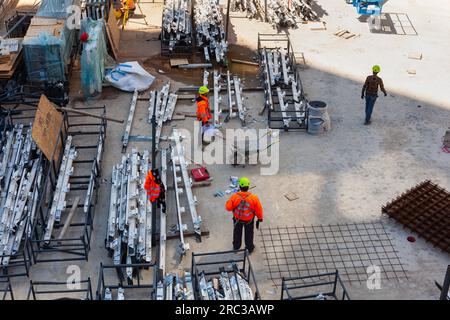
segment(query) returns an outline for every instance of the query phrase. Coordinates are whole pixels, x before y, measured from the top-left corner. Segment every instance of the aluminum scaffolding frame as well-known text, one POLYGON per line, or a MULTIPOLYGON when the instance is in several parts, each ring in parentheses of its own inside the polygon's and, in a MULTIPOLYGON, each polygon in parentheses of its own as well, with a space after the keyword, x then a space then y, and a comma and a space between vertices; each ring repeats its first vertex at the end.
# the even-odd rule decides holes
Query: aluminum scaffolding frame
MULTIPOLYGON (((178 132, 178 130, 174 128, 172 134, 171 140, 175 143, 175 148, 172 149, 172 162, 176 164, 181 172, 182 180, 183 180, 184 190, 186 195, 195 233, 197 240, 201 241, 201 225, 202 221, 200 216, 198 215, 196 207, 197 203, 197 200, 192 191, 192 180, 189 176, 187 169, 187 163, 185 159, 184 153, 184 149, 181 143, 182 138, 178 132)), ((176 175, 177 169, 178 168, 174 168, 174 175, 176 175)), ((177 207, 179 204, 177 202, 177 207)), ((178 178, 176 182, 177 184, 178 178)))
POLYGON ((191 0, 165 0, 163 9, 162 18, 161 45, 161 56, 170 56, 184 54, 190 54, 193 49, 192 11, 192 4, 191 0))
MULTIPOLYGON (((166 267, 166 245, 167 237, 166 233, 167 223, 167 213, 164 207, 161 205, 160 214, 159 242, 158 273, 158 279, 163 277, 165 273, 166 267)), ((161 152, 161 172, 160 172, 162 184, 165 186, 167 193, 167 149, 162 149, 161 152)))
POLYGON ((105 265, 101 262, 100 267, 96 297, 97 300, 126 300, 127 296, 131 299, 142 299, 142 293, 145 293, 144 300, 154 300, 156 292, 156 281, 157 265, 149 263, 131 264, 105 265), (129 279, 125 284, 124 274, 124 270, 131 268, 133 271, 133 279, 137 279, 135 283, 129 279), (116 277, 113 275, 108 273, 108 271, 115 271, 116 277))
POLYGON ((308 101, 305 97, 292 45, 287 35, 273 34, 258 34, 258 49, 261 67, 261 71, 264 84, 265 102, 265 109, 268 109, 268 126, 273 129, 296 130, 307 130, 308 126, 308 101))
POLYGON ((197 301, 198 300, 260 300, 261 298, 254 273, 250 262, 248 250, 244 249, 242 250, 202 253, 192 253, 192 264, 191 268, 193 280, 193 287, 197 301), (216 278, 222 289, 223 293, 217 290, 217 286, 212 278, 216 278))
MULTIPOLYGON (((152 207, 144 187, 145 181, 150 167, 149 160, 149 152, 145 151, 140 155, 136 149, 133 149, 131 154, 122 157, 122 163, 113 167, 111 187, 110 209, 108 219, 108 225, 106 241, 106 247, 110 252, 114 259, 114 265, 140 263, 148 263, 152 261, 152 207)), ((127 278, 132 279, 132 269, 127 268, 127 278)))
POLYGON ((129 115, 128 116, 125 129, 124 134, 122 138, 122 153, 125 153, 128 145, 133 121, 139 93, 136 89, 133 94, 132 99, 130 103, 129 115))
POLYGON ((31 252, 35 263, 46 262, 88 260, 93 222, 101 169, 101 157, 103 152, 106 135, 106 107, 102 107, 76 108, 80 110, 87 109, 100 112, 102 117, 98 122, 87 122, 85 116, 75 115, 68 116, 64 112, 64 120, 61 126, 58 140, 55 145, 54 154, 58 145, 65 145, 69 136, 72 136, 72 144, 79 152, 79 157, 73 161, 74 172, 65 186, 63 182, 63 189, 70 184, 70 190, 66 198, 72 198, 72 202, 65 207, 71 208, 71 214, 61 216, 61 222, 52 228, 53 232, 49 238, 49 221, 52 217, 52 200, 57 199, 58 191, 57 185, 60 178, 58 174, 62 167, 64 155, 61 151, 59 159, 52 161, 49 169, 45 176, 43 191, 45 191, 39 201, 37 212, 30 237, 31 252), (56 235, 56 228, 65 226, 65 233, 56 235), (97 144, 88 144, 95 138, 97 144), (78 204, 76 198, 82 199, 78 204))
POLYGON ((308 299, 325 300, 331 299, 334 300, 351 300, 337 270, 335 272, 299 277, 287 278, 283 277, 281 287, 281 300, 304 300, 308 299))
POLYGON ((41 300, 93 300, 92 287, 90 278, 85 279, 87 280, 82 280, 68 283, 67 281, 36 281, 30 280, 30 285, 27 296, 27 300, 39 300, 39 296, 44 296, 41 300), (55 296, 53 299, 49 298, 50 294, 55 296))

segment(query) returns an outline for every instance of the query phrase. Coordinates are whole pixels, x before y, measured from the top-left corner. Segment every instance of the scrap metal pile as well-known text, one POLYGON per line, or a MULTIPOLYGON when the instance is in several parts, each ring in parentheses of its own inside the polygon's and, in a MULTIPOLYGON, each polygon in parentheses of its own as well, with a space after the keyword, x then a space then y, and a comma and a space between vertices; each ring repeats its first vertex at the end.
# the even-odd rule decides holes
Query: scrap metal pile
POLYGON ((267 17, 267 22, 271 23, 274 27, 298 27, 298 25, 304 21, 318 21, 318 16, 311 5, 313 1, 311 0, 267 0, 267 16, 264 11, 265 5, 265 0, 232 0, 231 9, 233 11, 243 11, 247 13, 247 17, 252 18, 259 16, 262 18, 267 17))
POLYGON ((191 0, 166 0, 164 4, 162 24, 162 36, 161 41, 167 43, 168 52, 173 52, 177 46, 183 46, 190 47, 192 44, 192 33, 191 10, 191 0))
POLYGON ((254 300, 254 295, 248 283, 240 273, 237 266, 234 262, 232 265, 233 272, 226 272, 224 268, 220 268, 220 276, 207 280, 204 272, 199 274, 199 300, 254 300))
POLYGON ((39 190, 41 186, 43 174, 40 157, 40 152, 31 137, 31 127, 26 130, 22 124, 15 126, 12 130, 7 132, 2 150, 2 159, 0 167, 1 192, 0 201, 0 261, 3 266, 8 266, 11 259, 19 251, 23 238, 30 235, 32 222, 33 223, 39 198, 39 190))
POLYGON ((228 45, 225 38, 225 30, 223 24, 223 18, 219 4, 214 0, 197 0, 194 12, 194 19, 196 27, 196 39, 198 47, 203 48, 205 60, 209 62, 212 61, 212 57, 214 57, 217 63, 221 63, 226 64, 226 54, 228 50, 228 45))
MULTIPOLYGON (((110 203, 107 231, 106 247, 112 252, 113 256, 114 264, 150 262, 152 258, 152 219, 151 204, 147 198, 147 194, 144 188, 145 180, 150 167, 149 162, 149 153, 145 150, 141 155, 137 150, 133 149, 131 154, 122 157, 122 162, 114 166, 112 170, 112 177, 110 203)), ((126 268, 127 277, 131 279, 133 274, 132 268, 126 268)))
POLYGON ((163 281, 159 281, 157 285, 156 296, 156 300, 195 300, 193 286, 192 277, 190 272, 185 272, 184 277, 177 274, 167 274, 163 281))

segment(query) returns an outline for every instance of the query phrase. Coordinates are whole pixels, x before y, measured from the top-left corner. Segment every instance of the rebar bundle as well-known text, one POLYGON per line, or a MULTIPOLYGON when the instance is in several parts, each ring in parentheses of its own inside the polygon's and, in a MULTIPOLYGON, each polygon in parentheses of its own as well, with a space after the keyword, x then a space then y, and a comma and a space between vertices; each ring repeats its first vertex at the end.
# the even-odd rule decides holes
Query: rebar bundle
MULTIPOLYGON (((133 149, 131 154, 122 157, 122 162, 114 166, 112 170, 110 206, 108 219, 107 236, 106 244, 107 248, 113 252, 113 256, 114 264, 150 262, 152 258, 152 219, 151 204, 147 197, 146 191, 144 188, 145 180, 150 167, 149 162, 149 152, 144 150, 143 154, 139 154, 136 149, 133 149)), ((132 279, 132 268, 126 268, 128 278, 132 279)))
POLYGON ((228 45, 225 38, 225 30, 223 24, 223 16, 219 4, 214 0, 197 0, 194 12, 194 16, 196 27, 196 33, 197 46, 203 48, 206 62, 212 61, 211 56, 213 56, 218 63, 226 63, 226 54, 228 50, 228 45))
POLYGON ((169 51, 173 51, 177 45, 191 45, 192 41, 191 34, 192 34, 191 15, 191 0, 166 0, 164 4, 162 23, 162 41, 168 41, 168 45, 169 51))
POLYGON ((3 266, 8 266, 11 258, 19 251, 23 238, 31 233, 31 225, 35 216, 38 200, 40 195, 39 191, 42 181, 42 167, 40 161, 40 152, 31 137, 31 127, 25 131, 23 125, 16 125, 11 131, 7 132, 2 150, 2 159, 0 167, 1 192, 0 203, 0 261, 3 266))

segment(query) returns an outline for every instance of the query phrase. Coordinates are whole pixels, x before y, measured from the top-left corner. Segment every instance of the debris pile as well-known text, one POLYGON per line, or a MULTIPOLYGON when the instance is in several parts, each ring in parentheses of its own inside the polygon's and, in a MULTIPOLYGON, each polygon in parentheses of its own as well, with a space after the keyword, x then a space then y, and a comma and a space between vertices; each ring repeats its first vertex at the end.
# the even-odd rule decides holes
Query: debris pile
POLYGON ((8 266, 11 259, 20 250, 21 244, 25 234, 31 235, 31 226, 34 220, 38 201, 40 197, 39 190, 42 183, 43 170, 41 165, 40 156, 41 153, 32 139, 31 134, 31 126, 26 131, 22 124, 16 126, 4 136, 2 152, 2 160, 0 166, 1 194, 0 199, 0 262, 4 267, 8 266))
POLYGON ((212 61, 211 56, 213 56, 218 63, 226 64, 226 54, 228 50, 228 45, 225 39, 225 30, 223 24, 223 18, 219 4, 214 0, 198 0, 194 10, 194 17, 196 28, 196 32, 197 36, 196 39, 198 47, 203 48, 205 60, 209 62, 212 61))
MULTIPOLYGON (((149 168, 149 154, 147 150, 141 154, 134 148, 131 154, 122 157, 122 162, 114 166, 112 170, 110 202, 107 231, 106 247, 112 252, 114 264, 126 264, 150 262, 152 258, 152 218, 151 205, 147 198, 147 194, 144 188, 145 181, 149 168)), ((132 278, 133 268, 126 268, 127 276, 130 280, 132 278)))
POLYGON ((175 51, 176 46, 182 46, 190 48, 192 44, 192 35, 191 12, 191 0, 166 0, 164 4, 162 23, 162 30, 163 30, 161 39, 169 53, 175 51))

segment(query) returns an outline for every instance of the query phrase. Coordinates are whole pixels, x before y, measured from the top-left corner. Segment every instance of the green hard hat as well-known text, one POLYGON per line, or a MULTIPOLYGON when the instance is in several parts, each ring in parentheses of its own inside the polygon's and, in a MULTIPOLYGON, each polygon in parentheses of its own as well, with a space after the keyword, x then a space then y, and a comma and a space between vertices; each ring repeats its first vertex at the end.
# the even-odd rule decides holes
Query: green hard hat
POLYGON ((245 177, 241 177, 239 180, 239 186, 242 187, 249 187, 250 185, 250 181, 249 179, 245 177))
POLYGON ((209 89, 205 86, 201 86, 198 91, 199 94, 205 94, 209 92, 209 89))
POLYGON ((375 65, 372 67, 372 71, 376 73, 379 73, 381 69, 379 65, 375 65))

